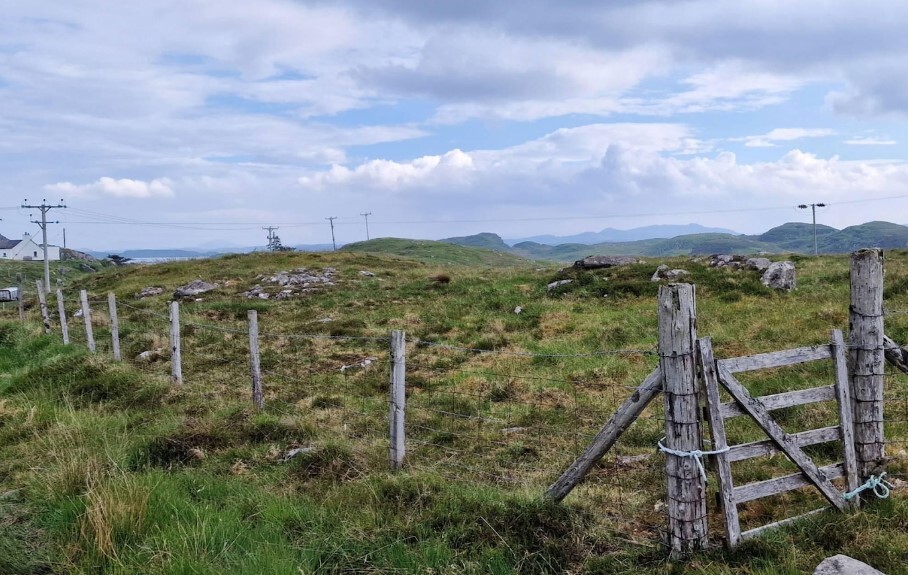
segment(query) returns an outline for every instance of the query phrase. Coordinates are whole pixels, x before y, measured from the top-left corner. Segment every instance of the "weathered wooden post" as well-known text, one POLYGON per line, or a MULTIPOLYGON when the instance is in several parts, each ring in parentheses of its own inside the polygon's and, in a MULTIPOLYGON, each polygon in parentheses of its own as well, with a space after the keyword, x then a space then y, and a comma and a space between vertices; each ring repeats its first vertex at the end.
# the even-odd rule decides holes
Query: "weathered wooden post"
MULTIPOLYGON (((702 445, 698 404, 699 394, 695 352, 696 332, 695 286, 688 284, 672 284, 660 287, 658 315, 660 367, 664 377, 665 433, 665 447, 672 451, 685 452, 700 450, 702 445)), ((669 543, 672 556, 704 548, 707 544, 706 497, 706 482, 694 457, 666 453, 667 503, 669 526, 669 543)))
POLYGON ((261 376, 260 363, 259 332, 257 314, 257 310, 248 310, 247 314, 249 329, 250 364, 252 383, 252 401, 254 406, 260 409, 264 407, 263 398, 262 380, 261 376))
POLYGON ((862 479, 875 475, 879 476, 885 466, 885 445, 883 412, 885 361, 883 308, 883 253, 880 248, 858 250, 852 254, 851 277, 851 292, 849 345, 851 349, 851 393, 854 406, 854 437, 859 473, 862 479))
POLYGON ((406 359, 406 340, 404 331, 395 330, 391 332, 390 349, 391 368, 390 373, 391 394, 390 399, 390 461, 392 469, 397 470, 402 467, 405 456, 405 381, 406 359))
POLYGON ((116 361, 121 361, 121 356, 119 334, 119 326, 116 299, 114 292, 108 292, 108 303, 110 319, 110 327, 112 342, 112 350, 113 356, 116 361))
POLYGON ((68 325, 66 315, 63 295, 62 290, 58 288, 56 294, 60 324, 61 326, 62 338, 64 345, 68 345, 70 342, 68 330, 68 325))
POLYGON ((95 353, 95 333, 91 326, 91 309, 88 305, 88 292, 84 290, 79 290, 79 297, 82 301, 82 319, 85 323, 85 339, 88 346, 88 351, 95 353))
POLYGON ((183 384, 181 361, 181 350, 179 318, 179 304, 176 300, 170 303, 170 335, 172 384, 179 385, 183 384))
POLYGON ((20 322, 25 322, 24 300, 23 283, 22 273, 17 273, 17 278, 18 304, 18 310, 20 322))
POLYGON ((41 280, 36 280, 36 286, 38 294, 39 303, 43 324, 45 334, 50 334, 51 330, 50 320, 49 316, 45 291, 41 280))

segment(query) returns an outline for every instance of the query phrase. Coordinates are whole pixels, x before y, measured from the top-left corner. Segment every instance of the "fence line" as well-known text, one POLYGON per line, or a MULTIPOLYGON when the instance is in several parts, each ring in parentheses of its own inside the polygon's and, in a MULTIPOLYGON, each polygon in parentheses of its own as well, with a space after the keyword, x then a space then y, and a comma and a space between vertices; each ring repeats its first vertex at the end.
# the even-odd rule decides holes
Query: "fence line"
MULTIPOLYGON (((526 373, 530 368, 506 369, 462 366, 476 356, 524 359, 558 359, 612 357, 659 357, 660 364, 670 357, 683 364, 690 350, 672 354, 663 349, 605 349, 582 353, 541 353, 503 349, 484 349, 404 336, 402 331, 383 336, 259 332, 257 312, 249 310, 245 328, 240 319, 210 322, 194 319, 208 311, 204 305, 183 307, 172 301, 169 314, 114 299, 89 299, 82 291, 86 344, 92 342, 91 306, 109 305, 113 353, 119 348, 117 306, 130 311, 121 318, 127 343, 134 343, 136 330, 150 324, 139 317, 165 321, 171 326, 171 376, 175 384, 183 381, 180 328, 225 335, 224 343, 257 359, 246 369, 240 362, 230 362, 222 380, 240 373, 251 378, 252 404, 266 414, 312 419, 325 431, 358 440, 359 449, 374 450, 390 445, 390 459, 393 469, 410 468, 446 476, 457 481, 475 481, 477 476, 508 484, 542 489, 570 461, 563 461, 593 439, 611 411, 637 387, 612 381, 602 384, 595 375, 573 377, 556 375, 526 373), (313 342, 364 342, 353 349, 313 342), (379 359, 372 343, 385 345, 389 355, 379 359), (249 348, 228 335, 249 335, 249 348), (391 344, 397 339, 396 353, 409 352, 405 360, 395 357, 391 344), (400 377, 392 376, 400 366, 400 377)), ((642 410, 634 434, 617 440, 609 457, 593 465, 589 473, 606 481, 589 482, 584 491, 611 513, 616 524, 643 525, 642 539, 680 552, 706 546, 706 530, 683 525, 705 524, 706 512, 687 496, 704 488, 685 487, 683 496, 639 489, 639 485, 666 485, 666 468, 654 445, 662 434, 676 435, 673 425, 693 423, 677 420, 679 403, 697 396, 685 387, 663 402, 655 402, 642 410), (665 506, 675 511, 668 531, 659 519, 665 506), (680 503, 691 504, 686 515, 678 513, 680 503)), ((890 478, 908 478, 908 455, 900 446, 908 446, 908 385, 892 383, 894 372, 886 368, 886 421, 865 418, 864 423, 885 425, 885 445, 873 437, 874 445, 897 446, 902 450, 888 453, 893 461, 890 478)), ((693 482, 696 469, 690 458, 670 459, 668 476, 693 482)), ((192 348, 186 354, 187 393, 191 393, 193 377, 202 372, 192 348)), ((884 315, 908 314, 908 310, 883 308, 883 314, 859 309, 861 318, 881 321, 884 315)), ((248 402, 248 386, 230 386, 229 400, 248 402)), ((867 345, 860 339, 843 347, 856 352, 866 351, 867 345)), ((61 324, 65 319, 62 293, 58 292, 61 324)), ((639 367, 646 362, 629 359, 639 367)))

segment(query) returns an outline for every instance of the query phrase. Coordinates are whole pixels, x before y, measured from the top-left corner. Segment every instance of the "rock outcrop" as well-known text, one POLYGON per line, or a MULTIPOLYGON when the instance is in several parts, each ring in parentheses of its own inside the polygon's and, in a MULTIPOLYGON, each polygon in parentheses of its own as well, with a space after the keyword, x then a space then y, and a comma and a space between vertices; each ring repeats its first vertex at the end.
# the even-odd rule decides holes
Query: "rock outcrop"
POLYGON ((674 281, 690 273, 686 270, 680 269, 670 269, 668 265, 663 264, 658 266, 651 279, 652 282, 669 281, 674 281))
POLYGON ((790 261, 773 262, 764 272, 761 278, 761 282, 768 287, 783 291, 790 291, 796 288, 796 271, 794 263, 790 261))
POLYGON ((173 296, 175 299, 179 299, 195 297, 201 294, 217 289, 219 285, 212 283, 206 282, 200 279, 192 281, 188 284, 178 287, 174 292, 173 296))
POLYGON ((606 268, 625 265, 635 264, 641 262, 637 258, 629 256, 588 256, 580 260, 575 261, 574 267, 582 269, 593 269, 606 268))

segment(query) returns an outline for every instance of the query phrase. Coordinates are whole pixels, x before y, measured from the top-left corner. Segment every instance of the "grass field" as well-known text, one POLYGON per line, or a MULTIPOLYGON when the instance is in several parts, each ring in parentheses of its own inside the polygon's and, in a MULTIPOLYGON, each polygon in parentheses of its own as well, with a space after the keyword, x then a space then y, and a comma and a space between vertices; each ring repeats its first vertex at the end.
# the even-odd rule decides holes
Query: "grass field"
MULTIPOLYGON (((754 272, 713 269, 686 260, 670 259, 588 273, 493 259, 458 246, 417 259, 376 253, 258 254, 110 269, 67 279, 68 312, 75 312, 78 288, 90 291, 98 354, 86 353, 81 319, 70 318, 71 346, 41 334, 34 306, 25 325, 18 324, 13 307, 0 312, 0 573, 806 573, 828 554, 847 553, 890 573, 908 573, 908 499, 903 491, 851 514, 826 513, 769 534, 732 552, 721 550, 719 514, 709 519, 716 549, 672 564, 659 540, 664 516, 663 460, 654 450, 664 428, 657 400, 611 453, 561 506, 543 500, 542 494, 625 397, 656 365, 656 285, 648 280, 659 263, 686 268, 697 287, 699 334, 712 337, 718 358, 828 342, 830 329, 848 327, 848 256, 798 257, 799 289, 786 295, 765 289, 754 272), (394 329, 407 331, 408 459, 400 473, 388 470, 388 333, 394 329), (241 295, 268 274, 302 267, 318 272, 334 267, 334 285, 284 300, 247 299, 241 295), (221 287, 181 305, 184 386, 170 386, 166 309, 174 288, 198 277, 221 287), (266 409, 251 408, 245 319, 248 308, 260 314, 266 409), (111 361, 106 292, 117 293, 125 362, 111 361), (161 295, 137 300, 136 293, 148 285, 165 288, 161 295), (556 279, 574 280, 550 293, 545 286, 556 279), (151 362, 136 359, 143 351, 157 351, 151 362), (304 451, 283 462, 294 447, 304 451)), ((908 251, 886 252, 887 335, 908 343, 908 288, 908 251)), ((892 374, 887 381, 891 474, 897 483, 906 477, 908 378, 892 374)), ((753 393, 762 394, 832 382, 832 366, 822 362, 743 378, 753 393)), ((819 497, 807 489, 741 506, 745 529, 822 505, 819 497)), ((833 406, 793 408, 778 415, 787 432, 831 424, 833 406)), ((778 456, 736 466, 736 481, 752 481, 792 472, 778 456)), ((759 429, 741 418, 728 428, 734 442, 762 439, 759 429)), ((819 446, 810 453, 820 461, 836 459, 835 446, 819 446)))

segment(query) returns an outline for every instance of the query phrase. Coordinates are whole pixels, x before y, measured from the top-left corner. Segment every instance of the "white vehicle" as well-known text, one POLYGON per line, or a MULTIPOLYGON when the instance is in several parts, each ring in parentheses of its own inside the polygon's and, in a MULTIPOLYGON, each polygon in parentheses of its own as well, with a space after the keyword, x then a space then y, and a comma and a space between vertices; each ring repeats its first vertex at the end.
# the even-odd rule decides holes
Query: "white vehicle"
POLYGON ((0 288, 0 301, 18 301, 19 297, 19 291, 17 287, 9 287, 7 288, 0 288))

